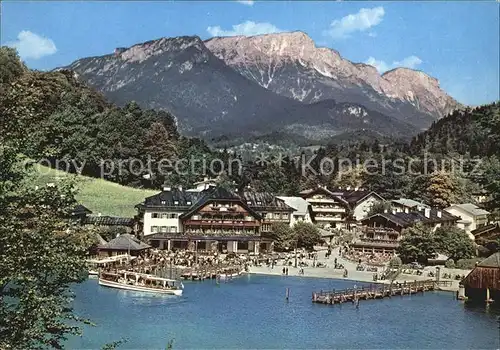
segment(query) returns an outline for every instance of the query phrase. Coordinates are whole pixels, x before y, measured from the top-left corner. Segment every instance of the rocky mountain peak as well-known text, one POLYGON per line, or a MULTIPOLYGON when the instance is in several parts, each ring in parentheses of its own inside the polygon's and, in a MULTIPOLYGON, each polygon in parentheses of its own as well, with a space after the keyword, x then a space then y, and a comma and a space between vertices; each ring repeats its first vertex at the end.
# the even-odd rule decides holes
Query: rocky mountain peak
POLYGON ((200 50, 204 49, 203 41, 197 36, 181 36, 183 37, 168 38, 162 37, 164 38, 157 39, 134 45, 129 48, 122 48, 115 52, 115 56, 119 57, 122 60, 128 62, 141 62, 153 56, 159 55, 165 52, 179 52, 191 47, 195 47, 200 50))

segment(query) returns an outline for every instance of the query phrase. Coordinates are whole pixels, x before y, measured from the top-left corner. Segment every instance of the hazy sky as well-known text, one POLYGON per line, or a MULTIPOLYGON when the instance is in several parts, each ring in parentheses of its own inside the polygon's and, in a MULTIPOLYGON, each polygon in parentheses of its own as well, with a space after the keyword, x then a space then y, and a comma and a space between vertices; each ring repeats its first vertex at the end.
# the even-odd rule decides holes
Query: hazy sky
POLYGON ((399 65, 421 70, 437 78, 444 89, 462 103, 477 105, 499 99, 499 2, 323 2, 273 1, 152 1, 101 1, 91 2, 35 1, 31 2, 9 1, 2 2, 1 45, 15 46, 29 67, 44 70, 66 65, 79 58, 111 53, 115 48, 163 37, 186 35, 197 35, 204 39, 217 35, 253 35, 272 32, 302 30, 313 38, 318 46, 326 46, 334 49, 350 61, 370 63, 383 72, 399 65))

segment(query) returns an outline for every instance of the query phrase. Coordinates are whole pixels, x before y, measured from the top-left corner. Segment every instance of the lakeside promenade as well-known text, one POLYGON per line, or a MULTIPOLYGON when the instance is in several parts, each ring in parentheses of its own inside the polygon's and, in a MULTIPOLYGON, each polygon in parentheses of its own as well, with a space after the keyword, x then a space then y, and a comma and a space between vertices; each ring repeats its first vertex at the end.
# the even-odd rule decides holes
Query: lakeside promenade
MULTIPOLYGON (((374 272, 360 271, 356 270, 357 264, 353 262, 340 257, 338 248, 332 249, 332 254, 329 258, 325 258, 325 248, 317 248, 319 258, 315 261, 328 265, 325 267, 312 267, 313 260, 309 259, 305 259, 310 266, 303 267, 304 275, 300 274, 300 267, 288 266, 288 275, 290 276, 322 278, 340 279, 370 283, 390 284, 390 280, 383 280, 373 281, 373 276, 374 272), (335 258, 337 258, 337 263, 344 265, 348 272, 348 277, 343 277, 344 269, 336 269, 333 267, 335 258)), ((281 276, 284 265, 280 262, 272 268, 267 266, 250 266, 249 273, 253 274, 274 275, 281 276)), ((405 281, 423 281, 431 279, 427 274, 430 271, 436 271, 435 267, 425 267, 423 275, 413 275, 401 274, 396 278, 395 282, 402 283, 405 281)), ((471 270, 451 269, 441 267, 441 276, 445 273, 449 273, 454 277, 456 274, 467 275, 471 270)), ((445 279, 453 282, 451 287, 442 287, 441 290, 452 291, 454 292, 458 290, 459 280, 450 279, 445 279)), ((378 267, 379 275, 386 267, 378 267)))

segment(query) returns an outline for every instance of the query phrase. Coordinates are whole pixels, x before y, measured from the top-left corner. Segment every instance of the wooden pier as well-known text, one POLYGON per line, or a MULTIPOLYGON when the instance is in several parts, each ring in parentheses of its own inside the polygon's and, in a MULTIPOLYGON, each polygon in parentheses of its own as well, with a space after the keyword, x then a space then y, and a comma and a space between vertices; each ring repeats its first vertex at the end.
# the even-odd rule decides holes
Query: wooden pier
POLYGON ((313 292, 312 295, 312 302, 316 303, 333 305, 334 304, 341 304, 347 302, 357 303, 361 300, 378 299, 400 295, 410 295, 438 289, 442 283, 432 280, 425 280, 423 281, 419 281, 387 284, 373 284, 359 288, 356 288, 340 290, 313 292))

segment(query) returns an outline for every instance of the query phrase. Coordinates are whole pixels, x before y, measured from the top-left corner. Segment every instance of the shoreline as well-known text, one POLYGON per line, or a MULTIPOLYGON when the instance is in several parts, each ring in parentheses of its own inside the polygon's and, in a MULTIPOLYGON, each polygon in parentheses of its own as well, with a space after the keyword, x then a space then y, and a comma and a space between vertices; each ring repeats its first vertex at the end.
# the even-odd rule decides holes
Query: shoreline
MULTIPOLYGON (((373 281, 373 274, 363 271, 349 271, 349 277, 343 277, 343 270, 338 270, 338 275, 335 274, 336 271, 328 268, 304 268, 304 275, 299 274, 299 268, 289 267, 289 271, 288 275, 282 275, 282 267, 278 266, 273 269, 266 267, 250 267, 248 274, 273 276, 314 278, 327 279, 350 281, 354 282, 384 285, 389 285, 391 281, 383 280, 373 281)), ((427 280, 432 278, 422 278, 422 276, 399 275, 401 276, 393 282, 399 283, 427 280)), ((454 292, 458 291, 458 281, 452 281, 452 287, 439 287, 438 291, 454 292)))

